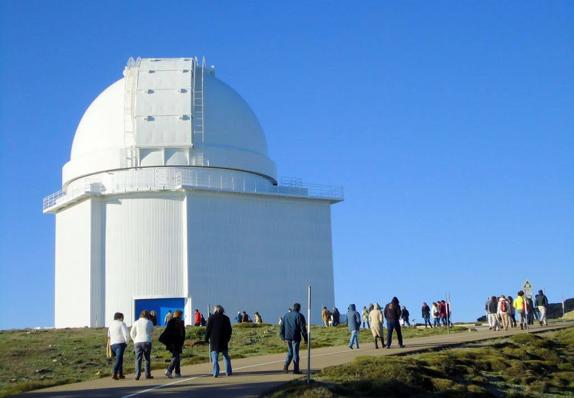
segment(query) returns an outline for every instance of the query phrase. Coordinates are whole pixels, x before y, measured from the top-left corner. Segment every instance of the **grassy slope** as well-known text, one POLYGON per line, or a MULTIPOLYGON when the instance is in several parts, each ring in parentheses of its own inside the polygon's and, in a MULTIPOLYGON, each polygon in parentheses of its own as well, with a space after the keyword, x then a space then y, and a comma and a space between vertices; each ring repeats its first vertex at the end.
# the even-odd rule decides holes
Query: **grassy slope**
POLYGON ((484 397, 519 397, 574 396, 574 327, 562 331, 541 336, 526 333, 488 343, 483 346, 455 349, 398 357, 361 357, 348 364, 324 369, 317 377, 317 382, 308 387, 300 382, 292 383, 272 394, 273 398, 292 396, 313 398, 324 397, 376 396, 394 397, 405 396, 484 397))
MULTIPOLYGON (((55 385, 76 382, 111 375, 111 362, 106 359, 105 354, 106 329, 101 328, 95 329, 78 329, 4 331, 0 333, 0 396, 55 385)), ((229 352, 233 359, 264 354, 285 352, 285 347, 278 336, 278 325, 267 325, 242 324, 234 326, 229 352)), ((205 328, 188 327, 186 344, 182 359, 184 365, 204 362, 208 362, 208 347, 202 340, 205 328)), ((345 326, 333 328, 312 327, 312 342, 314 347, 341 345, 347 343, 348 333, 345 326)), ((164 368, 169 360, 170 355, 157 340, 162 329, 156 327, 152 357, 152 368, 157 369, 164 368)), ((446 332, 444 330, 402 329, 407 338, 446 332)), ((133 345, 129 345, 125 355, 124 366, 125 373, 132 373, 134 368, 133 345)), ((362 330, 361 337, 362 342, 371 341, 370 332, 362 330)))

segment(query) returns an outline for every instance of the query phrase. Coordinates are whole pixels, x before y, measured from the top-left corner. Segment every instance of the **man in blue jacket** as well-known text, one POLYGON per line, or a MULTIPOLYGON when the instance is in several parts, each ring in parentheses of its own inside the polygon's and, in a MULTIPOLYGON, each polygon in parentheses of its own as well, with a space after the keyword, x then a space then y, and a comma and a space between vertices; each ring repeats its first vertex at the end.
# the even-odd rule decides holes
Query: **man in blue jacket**
POLYGON ((360 329, 361 323, 361 316, 356 310, 355 304, 350 304, 348 308, 347 319, 348 328, 351 333, 351 337, 349 343, 349 348, 353 350, 353 345, 356 344, 356 348, 359 349, 359 345, 358 334, 360 329))
POLYGON ((287 342, 288 347, 288 351, 283 369, 285 373, 288 373, 288 368, 292 360, 293 360, 294 369, 293 374, 300 374, 299 365, 299 350, 302 336, 307 345, 308 339, 305 317, 300 313, 301 305, 298 303, 294 303, 292 311, 288 312, 283 316, 280 329, 280 336, 282 340, 287 342))

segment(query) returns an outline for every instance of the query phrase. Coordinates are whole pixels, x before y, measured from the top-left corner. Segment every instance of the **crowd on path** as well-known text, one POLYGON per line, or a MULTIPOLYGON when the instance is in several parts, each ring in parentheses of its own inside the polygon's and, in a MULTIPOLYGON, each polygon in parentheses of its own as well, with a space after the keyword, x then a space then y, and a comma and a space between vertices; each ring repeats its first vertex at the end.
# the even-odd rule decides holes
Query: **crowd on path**
MULTIPOLYGON (((378 303, 367 305, 359 312, 354 303, 348 306, 345 322, 350 333, 348 345, 349 349, 360 349, 359 334, 361 328, 370 330, 375 348, 391 348, 393 335, 395 333, 400 348, 405 347, 401 327, 411 327, 410 314, 405 305, 401 306, 397 296, 382 308, 378 303), (385 320, 387 330, 385 341, 384 324, 385 320)), ((125 378, 123 370, 123 355, 131 338, 134 344, 135 360, 135 379, 139 380, 142 375, 142 364, 145 379, 152 379, 151 368, 152 337, 157 315, 144 309, 129 331, 124 321, 124 314, 116 313, 108 329, 108 342, 109 350, 115 358, 112 371, 112 378, 116 380, 125 378)), ((547 325, 546 315, 548 306, 548 299, 540 289, 533 302, 521 289, 514 300, 511 296, 491 296, 484 305, 490 330, 503 330, 520 325, 520 329, 525 329, 537 319, 541 325, 547 325)), ((229 344, 232 334, 231 320, 224 312, 222 305, 216 305, 206 321, 199 309, 194 310, 192 322, 193 326, 205 326, 204 340, 209 343, 213 377, 220 377, 219 356, 223 356, 226 376, 232 376, 232 366, 229 354, 229 344)), ((287 349, 283 370, 287 373, 292 362, 294 375, 300 373, 300 358, 299 353, 301 341, 308 342, 307 324, 299 303, 295 303, 279 320, 280 338, 286 343, 287 349)), ((164 373, 168 378, 181 377, 181 355, 185 339, 185 326, 181 309, 167 312, 164 318, 165 328, 158 339, 171 354, 171 359, 164 373)), ((450 303, 444 300, 437 300, 429 306, 425 301, 422 305, 421 314, 425 328, 446 327, 452 325, 450 303)), ((336 306, 331 311, 323 306, 321 314, 324 327, 337 326, 341 324, 341 315, 336 306)), ((246 311, 240 311, 235 318, 236 323, 246 323, 253 322, 246 311)), ((254 312, 254 322, 261 324, 263 320, 259 312, 254 312)))
POLYGON ((489 297, 485 304, 486 317, 490 330, 506 330, 517 327, 519 324, 520 329, 528 329, 529 325, 533 325, 535 319, 543 326, 547 326, 547 319, 548 299, 542 290, 539 290, 533 301, 523 290, 519 290, 515 299, 511 296, 500 295, 499 297, 493 296, 489 297))

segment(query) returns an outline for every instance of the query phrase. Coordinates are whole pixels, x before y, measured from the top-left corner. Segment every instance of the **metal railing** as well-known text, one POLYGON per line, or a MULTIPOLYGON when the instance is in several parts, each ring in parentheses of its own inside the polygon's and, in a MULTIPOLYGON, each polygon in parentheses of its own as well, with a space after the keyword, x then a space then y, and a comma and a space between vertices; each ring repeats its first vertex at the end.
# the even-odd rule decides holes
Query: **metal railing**
POLYGON ((237 175, 202 173, 191 170, 173 170, 166 168, 133 171, 97 178, 93 178, 78 185, 71 186, 68 191, 59 191, 47 196, 43 200, 43 210, 66 204, 86 196, 140 192, 192 189, 240 193, 277 195, 340 201, 344 199, 344 192, 342 187, 319 184, 305 184, 300 178, 282 177, 278 185, 274 185, 269 181, 237 175))

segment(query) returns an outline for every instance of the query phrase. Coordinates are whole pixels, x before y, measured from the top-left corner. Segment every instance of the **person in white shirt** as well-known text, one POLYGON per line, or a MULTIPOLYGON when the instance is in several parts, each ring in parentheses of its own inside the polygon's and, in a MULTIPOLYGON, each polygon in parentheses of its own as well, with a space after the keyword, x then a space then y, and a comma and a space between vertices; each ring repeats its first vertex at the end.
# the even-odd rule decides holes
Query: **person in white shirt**
POLYGON ((149 313, 146 309, 140 312, 140 318, 133 323, 130 333, 131 337, 134 342, 135 356, 135 367, 136 373, 135 380, 139 380, 141 375, 141 370, 142 358, 145 358, 145 379, 153 379, 151 372, 151 352, 152 346, 153 324, 149 318, 149 313))
POLYGON ((112 376, 113 380, 123 379, 125 378, 123 371, 123 355, 130 338, 128 330, 126 325, 123 321, 124 317, 122 313, 118 312, 114 314, 114 319, 108 329, 108 340, 115 357, 115 362, 113 367, 112 376))

